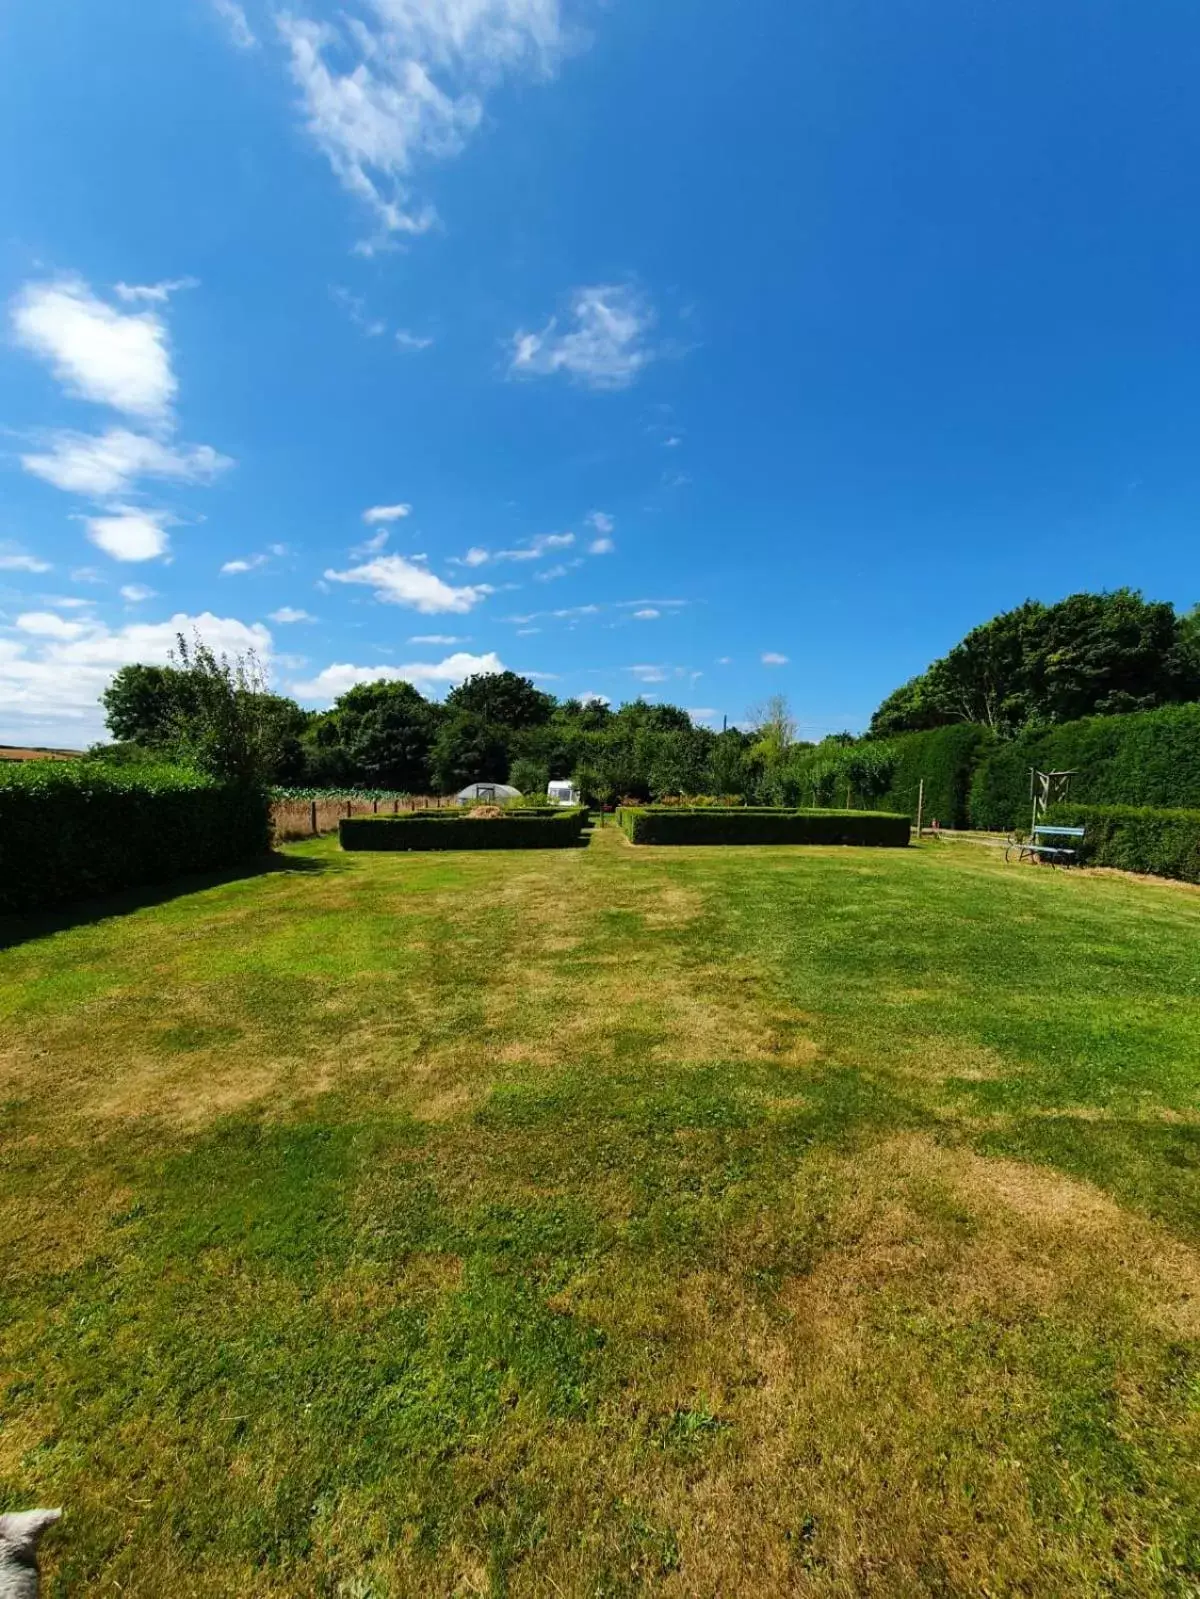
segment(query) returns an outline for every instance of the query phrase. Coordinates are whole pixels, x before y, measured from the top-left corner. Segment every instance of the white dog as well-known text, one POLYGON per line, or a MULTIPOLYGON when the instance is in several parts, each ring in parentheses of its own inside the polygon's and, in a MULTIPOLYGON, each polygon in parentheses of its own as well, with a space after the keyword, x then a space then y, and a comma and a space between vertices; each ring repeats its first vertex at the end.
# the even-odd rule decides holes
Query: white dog
POLYGON ((37 1559, 37 1545, 45 1530, 61 1518, 63 1511, 56 1509, 38 1509, 20 1513, 0 1514, 0 1599, 37 1599, 39 1591, 39 1577, 37 1559))

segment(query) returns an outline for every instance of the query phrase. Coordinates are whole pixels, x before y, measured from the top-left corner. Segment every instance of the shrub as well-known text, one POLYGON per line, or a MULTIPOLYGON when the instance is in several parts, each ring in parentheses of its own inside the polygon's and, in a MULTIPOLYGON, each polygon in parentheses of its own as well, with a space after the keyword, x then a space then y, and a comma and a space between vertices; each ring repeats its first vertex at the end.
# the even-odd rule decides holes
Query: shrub
POLYGON ((116 766, 90 761, 63 763, 39 761, 0 770, 0 912, 24 912, 199 873, 221 871, 265 853, 269 847, 269 805, 265 792, 257 787, 214 781, 190 770, 169 766, 116 766))
POLYGON ((821 844, 903 846, 909 843, 910 825, 907 817, 878 812, 765 809, 683 809, 637 807, 620 810, 619 823, 634 844, 725 845, 748 844, 821 844))
POLYGON ((1071 803, 1141 807, 1200 808, 1200 704, 1185 704, 1125 715, 1094 717, 1033 732, 986 750, 971 786, 970 819, 973 827, 1000 830, 1026 824, 1029 817, 1029 768, 1075 771, 1071 787, 1071 803))
POLYGON ((588 814, 582 808, 556 811, 549 815, 532 815, 526 811, 508 811, 493 819, 453 812, 344 819, 339 823, 339 839, 343 851, 400 851, 569 848, 578 843, 588 814))
POLYGON ((880 797, 880 803, 915 820, 921 779, 925 780, 923 820, 937 819, 945 826, 956 828, 968 826, 972 774, 981 755, 994 741, 989 731, 981 726, 962 724, 895 737, 889 742, 897 760, 888 786, 880 797))
POLYGON ((1200 810, 1123 806, 1063 805, 1052 807, 1048 817, 1052 824, 1085 827, 1085 834, 1078 856, 1082 864, 1103 866, 1200 883, 1200 810))

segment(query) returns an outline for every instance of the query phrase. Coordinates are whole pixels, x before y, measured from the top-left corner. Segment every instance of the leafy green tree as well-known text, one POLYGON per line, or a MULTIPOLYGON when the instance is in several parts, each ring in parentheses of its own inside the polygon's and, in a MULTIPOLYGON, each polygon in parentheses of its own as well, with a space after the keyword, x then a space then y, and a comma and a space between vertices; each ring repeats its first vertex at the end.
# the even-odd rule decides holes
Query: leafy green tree
POLYGON ((545 797, 550 779, 550 767, 531 757, 521 757, 512 763, 507 781, 524 795, 530 796, 537 795, 545 797))
POLYGON ((441 713, 409 683, 382 680, 354 686, 337 700, 331 714, 339 744, 358 785, 418 793, 428 793, 431 784, 430 757, 441 713))
POLYGON ((1029 726, 1148 708, 1200 696, 1200 661, 1194 648, 1191 622, 1178 617, 1170 604, 1146 601, 1137 591, 1120 589, 1102 594, 1081 593, 1049 606, 1031 600, 975 629, 928 670, 887 697, 872 717, 871 733, 881 736, 963 722, 983 724, 1006 736, 1029 726))
POLYGON ((431 753, 431 775, 436 792, 453 793, 473 782, 505 782, 508 774, 509 756, 506 743, 499 729, 477 716, 460 712, 449 717, 442 723, 435 737, 431 753))
POLYGON ((475 674, 448 693, 445 703, 448 711, 454 715, 465 713, 491 725, 513 729, 540 727, 549 721, 555 709, 553 696, 538 690, 530 680, 511 671, 497 673, 475 674))
POLYGON ((232 657, 217 654, 197 635, 190 645, 181 633, 171 659, 175 670, 187 680, 176 702, 174 733, 170 741, 173 751, 198 769, 223 778, 251 783, 273 782, 280 767, 288 739, 297 739, 305 715, 293 702, 268 694, 265 676, 254 652, 232 657))
POLYGON ((106 724, 114 739, 148 748, 162 747, 175 738, 180 718, 192 703, 190 678, 175 667, 132 664, 119 669, 101 696, 106 715, 106 724))

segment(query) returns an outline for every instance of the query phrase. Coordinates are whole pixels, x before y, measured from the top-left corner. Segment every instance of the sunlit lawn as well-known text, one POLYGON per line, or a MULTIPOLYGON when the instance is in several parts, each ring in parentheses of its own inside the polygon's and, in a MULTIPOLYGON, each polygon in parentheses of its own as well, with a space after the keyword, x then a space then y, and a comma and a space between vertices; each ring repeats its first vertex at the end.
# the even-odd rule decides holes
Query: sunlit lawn
POLYGON ((579 852, 343 857, 332 840, 289 849, 284 869, 53 930, 0 951, 0 1508, 64 1503, 68 1519, 47 1538, 48 1593, 60 1595, 527 1595, 1197 1594, 1200 1586, 1200 893, 1116 879, 1006 866, 981 849, 634 849, 609 828, 579 852))

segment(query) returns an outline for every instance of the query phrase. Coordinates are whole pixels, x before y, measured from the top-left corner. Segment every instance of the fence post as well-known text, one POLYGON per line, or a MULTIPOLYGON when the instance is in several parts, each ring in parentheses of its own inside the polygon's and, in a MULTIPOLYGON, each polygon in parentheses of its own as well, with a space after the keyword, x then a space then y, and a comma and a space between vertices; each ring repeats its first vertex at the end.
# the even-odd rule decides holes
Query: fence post
POLYGON ((378 814, 378 800, 377 798, 373 800, 373 814, 378 814))
POLYGON ((924 781, 922 776, 919 783, 919 791, 917 812, 916 827, 917 837, 919 841, 922 835, 923 819, 923 803, 924 781))
POLYGON ((311 803, 311 830, 314 836, 318 833, 318 828, 317 803, 314 799, 311 803))

